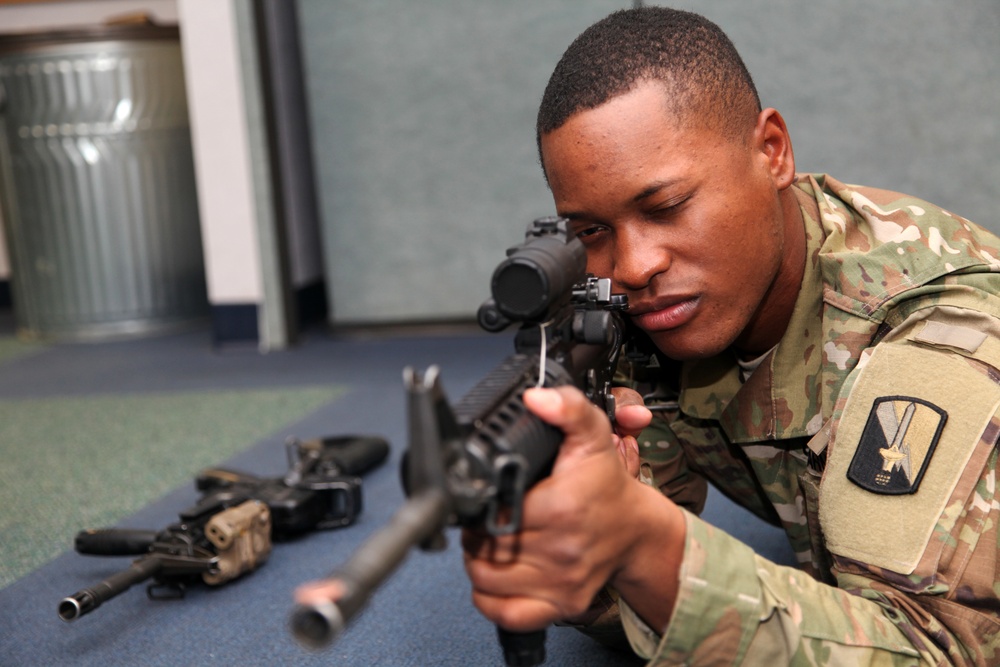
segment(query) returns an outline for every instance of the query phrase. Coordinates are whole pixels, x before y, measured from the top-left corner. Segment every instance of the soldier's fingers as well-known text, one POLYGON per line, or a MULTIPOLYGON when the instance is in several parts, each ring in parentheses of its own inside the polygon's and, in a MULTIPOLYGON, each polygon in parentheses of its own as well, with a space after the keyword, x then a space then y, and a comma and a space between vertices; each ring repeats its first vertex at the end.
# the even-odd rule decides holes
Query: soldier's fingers
POLYGON ((617 408, 615 412, 615 431, 621 435, 637 436, 651 423, 652 413, 644 406, 630 405, 617 408))
POLYGON ((555 388, 535 388, 527 390, 523 396, 525 405, 535 414, 543 420, 561 429, 566 434, 553 472, 579 458, 605 451, 613 451, 610 423, 604 413, 593 404, 577 388, 570 386, 562 386, 555 388))
POLYGON ((461 538, 462 547, 467 560, 480 560, 495 564, 508 564, 514 562, 521 550, 521 535, 517 534, 509 536, 495 537, 483 532, 466 529, 462 531, 461 538))
POLYGON ((643 406, 644 402, 641 395, 633 389, 618 386, 611 389, 611 393, 615 398, 616 405, 620 407, 628 405, 634 405, 643 406))
POLYGON ((474 589, 472 593, 472 602, 486 618, 509 631, 516 632, 528 632, 542 629, 554 622, 561 619, 562 615, 555 605, 543 599, 527 597, 502 597, 490 595, 474 589))
POLYGON ((617 447, 619 455, 628 473, 632 477, 637 478, 639 474, 640 462, 638 444, 635 438, 631 436, 619 437, 615 436, 615 443, 617 447))
POLYGON ((534 561, 500 564, 467 558, 465 565, 473 588, 474 602, 496 623, 508 629, 520 631, 535 629, 582 612, 587 608, 595 592, 605 580, 596 582, 586 577, 586 569, 570 564, 555 571, 541 567, 534 561))
POLYGON ((620 435, 627 435, 638 436, 641 431, 648 426, 652 418, 652 413, 645 407, 642 397, 636 392, 630 389, 622 387, 612 388, 612 393, 615 398, 615 430, 620 435))
POLYGON ((326 579, 305 584, 297 588, 294 593, 294 599, 298 604, 307 605, 323 604, 329 602, 335 602, 343 597, 346 592, 346 588, 341 580, 333 579, 326 579))

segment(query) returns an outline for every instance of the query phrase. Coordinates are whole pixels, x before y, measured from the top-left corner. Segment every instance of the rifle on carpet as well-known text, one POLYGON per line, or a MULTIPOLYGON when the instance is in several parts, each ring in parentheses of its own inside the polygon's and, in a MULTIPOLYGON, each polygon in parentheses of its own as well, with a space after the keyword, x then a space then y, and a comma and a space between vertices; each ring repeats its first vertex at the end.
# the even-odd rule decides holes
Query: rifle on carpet
POLYGON ((214 468, 202 471, 195 480, 196 489, 204 494, 194 506, 180 513, 178 521, 161 530, 101 529, 80 531, 75 538, 75 549, 79 554, 112 556, 141 555, 129 568, 61 600, 57 608, 60 619, 71 622, 140 582, 153 579, 146 592, 151 599, 181 598, 187 586, 200 581, 214 587, 260 567, 268 558, 274 540, 286 539, 310 530, 335 528, 352 524, 362 509, 361 478, 357 476, 381 464, 388 454, 389 444, 379 437, 347 436, 301 441, 294 438, 285 443, 290 468, 283 477, 263 478, 234 470, 214 468))
MULTIPOLYGON (((517 322, 521 325, 515 337, 515 353, 499 364, 452 408, 444 395, 436 366, 422 375, 407 367, 404 376, 408 398, 409 448, 403 461, 404 485, 409 499, 386 526, 366 541, 345 564, 328 575, 345 586, 346 594, 334 602, 296 607, 291 618, 292 632, 303 645, 316 648, 330 644, 416 544, 426 551, 445 548, 444 528, 449 525, 480 526, 495 536, 519 532, 525 491, 549 473, 564 436, 560 430, 539 420, 523 406, 522 393, 533 386, 575 385, 613 419, 614 401, 610 390, 624 338, 624 323, 620 312, 627 308, 626 296, 610 294, 610 280, 587 275, 584 245, 567 231, 565 219, 552 217, 536 220, 529 226, 524 243, 508 250, 508 256, 494 271, 491 284, 492 298, 479 309, 479 325, 496 333, 517 322)), ((545 629, 534 633, 513 633, 497 627, 507 665, 537 665, 545 660, 545 629)))

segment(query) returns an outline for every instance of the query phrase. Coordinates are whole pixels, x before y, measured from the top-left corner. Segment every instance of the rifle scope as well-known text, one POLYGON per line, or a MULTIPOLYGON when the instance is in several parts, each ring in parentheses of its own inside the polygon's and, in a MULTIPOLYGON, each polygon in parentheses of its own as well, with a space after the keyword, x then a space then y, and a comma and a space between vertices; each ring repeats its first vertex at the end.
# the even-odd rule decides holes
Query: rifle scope
POLYGON ((479 315, 481 327, 491 331, 497 331, 497 312, 509 322, 545 322, 551 314, 567 301, 572 293, 572 286, 584 279, 586 271, 586 254, 583 244, 568 232, 566 218, 551 216, 534 220, 528 228, 524 243, 509 249, 507 258, 498 265, 493 274, 491 282, 492 299, 481 307, 479 315))

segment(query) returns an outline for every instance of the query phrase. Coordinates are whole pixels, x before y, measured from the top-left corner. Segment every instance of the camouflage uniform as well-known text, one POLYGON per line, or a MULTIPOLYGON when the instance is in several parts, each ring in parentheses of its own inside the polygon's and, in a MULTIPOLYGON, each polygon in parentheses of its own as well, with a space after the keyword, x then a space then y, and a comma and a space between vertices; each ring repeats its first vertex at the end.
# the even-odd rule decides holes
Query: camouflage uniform
POLYGON ((759 516, 785 529, 802 569, 777 566, 686 510, 687 534, 679 594, 668 629, 659 637, 622 604, 623 623, 635 650, 656 665, 834 665, 1000 665, 1000 583, 996 444, 1000 421, 1000 238, 934 206, 906 195, 842 184, 827 176, 800 176, 793 188, 804 216, 808 248, 803 284, 785 337, 743 384, 735 358, 727 355, 683 364, 675 374, 661 368, 657 417, 640 439, 642 456, 656 483, 683 507, 698 511, 705 497, 701 476, 759 516))

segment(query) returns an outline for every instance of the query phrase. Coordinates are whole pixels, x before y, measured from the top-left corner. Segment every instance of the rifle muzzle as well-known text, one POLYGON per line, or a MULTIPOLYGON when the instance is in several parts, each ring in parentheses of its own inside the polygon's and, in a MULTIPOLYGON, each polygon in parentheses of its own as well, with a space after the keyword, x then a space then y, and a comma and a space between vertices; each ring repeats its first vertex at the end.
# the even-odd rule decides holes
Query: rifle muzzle
POLYGON ((83 589, 76 593, 61 600, 57 608, 59 617, 66 622, 70 622, 92 611, 108 600, 126 590, 131 586, 155 575, 162 570, 162 560, 157 557, 148 556, 137 560, 127 569, 112 576, 102 581, 90 588, 83 589))
POLYGON ((343 630, 346 624, 344 616, 339 607, 331 601, 318 604, 310 605, 299 605, 293 611, 290 622, 291 630, 296 639, 303 645, 312 649, 321 649, 332 643, 343 630))
POLYGON ((89 594, 89 591, 85 590, 64 598, 59 602, 58 609, 58 615, 63 621, 70 622, 91 611, 98 606, 93 596, 89 594))

